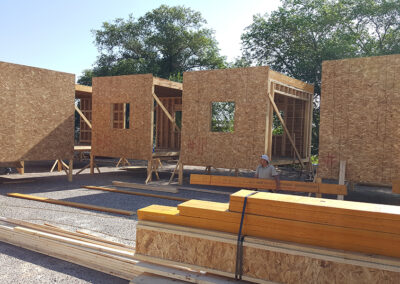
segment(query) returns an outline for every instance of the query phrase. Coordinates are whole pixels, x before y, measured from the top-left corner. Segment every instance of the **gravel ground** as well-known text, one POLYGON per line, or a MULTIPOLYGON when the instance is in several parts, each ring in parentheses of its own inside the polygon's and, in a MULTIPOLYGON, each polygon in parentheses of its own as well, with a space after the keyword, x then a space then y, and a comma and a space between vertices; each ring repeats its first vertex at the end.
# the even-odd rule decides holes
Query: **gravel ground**
MULTIPOLYGON (((145 171, 125 171, 114 167, 111 163, 117 161, 106 160, 98 162, 102 174, 89 175, 87 170, 74 178, 73 182, 69 183, 64 173, 53 172, 49 173, 52 162, 26 163, 26 172, 23 176, 15 173, 0 176, 0 216, 19 219, 39 224, 48 223, 72 231, 79 230, 113 241, 135 246, 137 215, 124 216, 32 201, 28 200, 6 197, 7 193, 14 192, 51 198, 61 200, 85 203, 94 205, 134 211, 152 204, 175 206, 181 202, 168 200, 83 189, 83 185, 111 186, 112 182, 116 180, 121 181, 143 183, 145 179, 145 171), (24 179, 31 181, 23 183, 24 179)), ((128 281, 70 263, 0 242, 0 283, 128 283, 128 281)), ((393 195, 390 188, 377 188, 356 186, 345 199, 350 200, 400 205, 400 195, 393 195)), ((163 193, 161 194, 221 202, 228 202, 229 195, 211 194, 185 190, 179 190, 178 194, 163 193)), ((160 174, 161 181, 151 184, 162 184, 168 181, 173 164, 166 164, 160 174)), ((189 186, 189 173, 204 173, 204 168, 194 167, 185 167, 184 186, 189 186)), ((301 179, 295 170, 289 168, 281 171, 282 179, 290 180, 301 179)), ((207 187, 225 191, 234 192, 238 189, 228 188, 207 187)), ((78 169, 84 166, 85 162, 78 162, 73 166, 78 169)), ((252 170, 240 174, 244 176, 253 176, 252 170)), ((229 171, 219 171, 212 174, 229 174, 229 171)), ((144 161, 135 161, 135 165, 144 165, 144 161)), ((329 198, 334 196, 323 196, 329 198)))

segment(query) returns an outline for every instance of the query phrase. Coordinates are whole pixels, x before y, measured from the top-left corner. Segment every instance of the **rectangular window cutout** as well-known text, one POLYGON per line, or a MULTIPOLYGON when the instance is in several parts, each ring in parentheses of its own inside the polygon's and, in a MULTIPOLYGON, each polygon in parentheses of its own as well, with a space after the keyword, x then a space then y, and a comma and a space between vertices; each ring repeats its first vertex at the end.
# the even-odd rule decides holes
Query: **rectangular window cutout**
POLYGON ((112 128, 117 129, 129 129, 130 119, 130 104, 128 103, 115 103, 111 105, 111 122, 112 128))
POLYGON ((234 120, 235 106, 235 102, 212 102, 211 130, 213 132, 233 132, 234 130, 234 120))

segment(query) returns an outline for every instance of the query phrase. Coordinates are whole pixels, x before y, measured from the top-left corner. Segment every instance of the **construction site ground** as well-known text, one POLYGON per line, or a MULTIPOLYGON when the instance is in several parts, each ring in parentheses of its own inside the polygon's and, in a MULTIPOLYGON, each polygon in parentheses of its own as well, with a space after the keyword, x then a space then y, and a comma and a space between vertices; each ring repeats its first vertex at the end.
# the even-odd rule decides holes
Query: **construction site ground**
MULTIPOLYGON (((96 236, 135 247, 137 215, 126 216, 69 207, 10 197, 6 196, 7 193, 20 193, 62 200, 133 211, 152 204, 175 206, 182 201, 177 201, 86 189, 82 187, 88 185, 113 187, 111 181, 120 181, 136 183, 144 183, 146 176, 145 161, 133 161, 133 166, 143 166, 143 168, 129 171, 115 167, 117 160, 104 159, 97 161, 101 174, 90 175, 88 169, 78 175, 73 175, 73 182, 68 182, 67 177, 64 172, 57 172, 49 173, 53 161, 41 162, 26 162, 25 174, 21 175, 17 173, 3 174, 3 168, 0 177, 0 217, 13 218, 40 224, 50 224, 71 231, 79 230, 96 236)), ((128 283, 129 281, 117 278, 100 272, 4 243, 0 241, 0 283, 128 283)), ((391 188, 363 186, 356 185, 344 199, 347 200, 395 205, 400 205, 400 196, 392 193, 391 188)), ((156 194, 171 195, 191 199, 197 199, 221 202, 229 202, 229 195, 215 194, 179 189, 178 193, 151 192, 156 194)), ((238 188, 230 188, 199 186, 190 186, 189 181, 190 173, 204 173, 204 167, 185 166, 183 187, 203 188, 229 192, 236 192, 238 188)), ((165 185, 168 181, 175 164, 163 162, 163 166, 159 173, 161 180, 151 182, 152 185, 165 185)), ((305 175, 300 176, 298 171, 292 167, 279 168, 281 179, 290 180, 303 180, 305 175)), ((235 171, 213 169, 212 174, 233 175, 235 171)), ((75 162, 75 173, 89 162, 87 161, 75 162)), ((254 176, 254 171, 241 171, 240 176, 254 176)), ((149 192, 146 190, 134 189, 139 192, 149 192)), ((335 196, 322 196, 326 198, 335 198, 335 196)), ((176 180, 172 185, 178 187, 176 180)))

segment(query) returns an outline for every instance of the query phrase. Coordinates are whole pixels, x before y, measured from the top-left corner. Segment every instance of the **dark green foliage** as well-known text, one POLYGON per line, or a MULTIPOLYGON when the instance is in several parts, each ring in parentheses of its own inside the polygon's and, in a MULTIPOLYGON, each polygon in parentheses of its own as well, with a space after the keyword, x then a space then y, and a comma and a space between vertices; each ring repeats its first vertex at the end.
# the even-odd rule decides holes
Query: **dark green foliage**
POLYGON ((213 102, 212 105, 211 128, 211 132, 233 132, 234 130, 234 118, 235 106, 235 102, 213 102))
POLYGON ((205 21, 199 12, 180 6, 171 7, 163 5, 135 20, 131 14, 127 20, 117 19, 112 23, 105 22, 101 29, 93 31, 95 38, 95 43, 100 53, 93 70, 86 70, 78 82, 90 83, 92 76, 104 76, 151 73, 155 76, 179 81, 183 72, 188 70, 211 69, 224 67, 224 57, 220 56, 218 47, 213 35, 213 31, 204 27, 205 21))

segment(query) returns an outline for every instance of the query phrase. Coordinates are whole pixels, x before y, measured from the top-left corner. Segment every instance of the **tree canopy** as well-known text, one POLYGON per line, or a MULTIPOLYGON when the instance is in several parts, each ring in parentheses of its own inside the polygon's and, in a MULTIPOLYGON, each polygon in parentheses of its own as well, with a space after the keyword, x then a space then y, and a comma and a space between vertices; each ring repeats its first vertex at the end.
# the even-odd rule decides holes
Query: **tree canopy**
POLYGON ((266 65, 279 72, 315 85, 316 96, 314 112, 313 145, 313 154, 318 150, 319 102, 322 66, 322 61, 327 60, 400 53, 400 0, 282 0, 282 6, 270 14, 253 16, 253 22, 242 35, 243 58, 255 64, 266 65))
POLYGON ((78 81, 83 84, 91 84, 91 77, 96 76, 117 75, 147 73, 151 73, 156 76, 169 79, 180 80, 183 72, 188 70, 211 69, 225 67, 225 58, 220 56, 217 42, 214 37, 214 33, 211 29, 205 28, 206 21, 202 17, 200 13, 181 6, 170 7, 162 5, 136 20, 131 14, 127 20, 117 19, 112 23, 104 22, 101 29, 93 31, 95 38, 95 43, 100 53, 93 69, 85 71, 78 81))
POLYGON ((242 43, 245 57, 254 64, 267 65, 275 70, 296 78, 316 85, 317 94, 320 94, 321 66, 323 60, 340 59, 353 57, 391 54, 400 53, 400 0, 283 0, 282 5, 278 10, 263 16, 258 15, 253 18, 253 22, 245 31, 242 36, 242 43))

